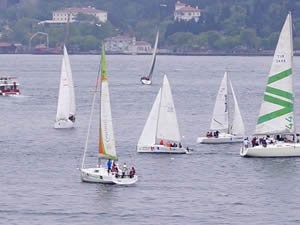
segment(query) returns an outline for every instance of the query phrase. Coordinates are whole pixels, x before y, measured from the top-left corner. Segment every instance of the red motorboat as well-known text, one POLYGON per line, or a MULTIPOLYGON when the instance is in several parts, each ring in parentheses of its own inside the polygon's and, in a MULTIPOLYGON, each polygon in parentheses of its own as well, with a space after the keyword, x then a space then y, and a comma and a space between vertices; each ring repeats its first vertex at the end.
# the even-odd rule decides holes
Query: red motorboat
POLYGON ((15 77, 6 77, 2 76, 4 77, 0 77, 0 96, 18 95, 20 94, 19 88, 19 84, 16 79, 15 77))

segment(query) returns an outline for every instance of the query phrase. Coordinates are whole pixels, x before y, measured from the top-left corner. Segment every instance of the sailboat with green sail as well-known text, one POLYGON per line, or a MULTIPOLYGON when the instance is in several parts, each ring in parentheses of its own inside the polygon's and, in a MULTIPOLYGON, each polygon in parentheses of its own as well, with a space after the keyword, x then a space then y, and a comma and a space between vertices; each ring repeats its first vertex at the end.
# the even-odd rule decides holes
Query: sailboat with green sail
POLYGON ((103 165, 102 161, 107 160, 117 161, 118 159, 116 151, 115 140, 114 136, 112 119, 109 89, 106 66, 105 53, 104 46, 102 46, 101 69, 101 80, 99 73, 97 77, 95 92, 94 93, 88 129, 85 147, 80 172, 81 180, 85 182, 103 183, 114 184, 132 184, 138 181, 138 176, 134 174, 130 176, 126 175, 124 169, 122 172, 120 168, 116 171, 110 171, 107 167, 103 165), (88 144, 90 132, 96 99, 97 93, 100 93, 100 112, 99 135, 99 145, 98 164, 96 168, 85 168, 85 162, 86 155, 88 148, 88 144))
POLYGON ((293 49, 292 22, 291 13, 289 13, 282 28, 274 55, 272 65, 269 73, 268 80, 260 110, 259 116, 257 122, 254 136, 263 138, 264 142, 265 143, 256 145, 250 147, 247 142, 241 147, 240 154, 241 156, 254 157, 285 157, 300 156, 300 145, 296 140, 295 118, 294 111, 294 81, 292 69, 293 59, 293 49))

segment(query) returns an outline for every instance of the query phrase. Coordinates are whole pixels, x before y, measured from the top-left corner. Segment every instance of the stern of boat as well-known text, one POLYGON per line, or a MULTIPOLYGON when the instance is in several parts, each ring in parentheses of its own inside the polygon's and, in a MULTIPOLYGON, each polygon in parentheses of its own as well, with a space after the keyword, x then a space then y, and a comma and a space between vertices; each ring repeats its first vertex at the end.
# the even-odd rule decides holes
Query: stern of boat
POLYGON ((74 123, 72 121, 68 120, 58 120, 60 121, 56 121, 54 125, 54 127, 55 129, 72 128, 74 127, 74 123))

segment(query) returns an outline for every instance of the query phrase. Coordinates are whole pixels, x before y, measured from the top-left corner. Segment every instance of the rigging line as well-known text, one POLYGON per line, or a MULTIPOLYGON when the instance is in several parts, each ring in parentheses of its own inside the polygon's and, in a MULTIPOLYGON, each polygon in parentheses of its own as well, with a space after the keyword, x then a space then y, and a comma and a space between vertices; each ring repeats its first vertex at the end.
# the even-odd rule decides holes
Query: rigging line
POLYGON ((94 108, 97 93, 99 82, 101 66, 100 65, 102 64, 99 64, 98 73, 96 82, 96 86, 95 89, 92 103, 92 107, 89 120, 88 129, 85 145, 82 161, 81 168, 84 168, 84 164, 86 156, 86 153, 88 149, 88 144, 90 131, 92 119, 93 118, 94 108))

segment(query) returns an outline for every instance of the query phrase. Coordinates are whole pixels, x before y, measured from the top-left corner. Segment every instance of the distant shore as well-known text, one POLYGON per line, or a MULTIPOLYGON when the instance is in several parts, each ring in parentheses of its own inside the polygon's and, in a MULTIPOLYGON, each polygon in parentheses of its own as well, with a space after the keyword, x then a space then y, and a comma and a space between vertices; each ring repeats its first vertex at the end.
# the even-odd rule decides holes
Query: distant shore
MULTIPOLYGON (((213 51, 209 52, 175 52, 163 53, 159 53, 156 55, 183 56, 273 56, 274 52, 275 51, 271 51, 251 52, 216 52, 213 51)), ((71 52, 70 50, 69 54, 72 55, 100 55, 101 53, 100 51, 84 52, 71 52)), ((109 55, 152 55, 149 53, 140 53, 136 54, 126 53, 122 53, 118 52, 118 53, 107 52, 106 54, 109 55)), ((0 53, 1 54, 18 54, 45 55, 62 55, 62 53, 60 54, 46 54, 48 53, 41 54, 37 54, 25 52, 17 52, 15 53, 0 53)), ((294 52, 295 57, 296 56, 300 56, 300 51, 298 52, 294 52)))

